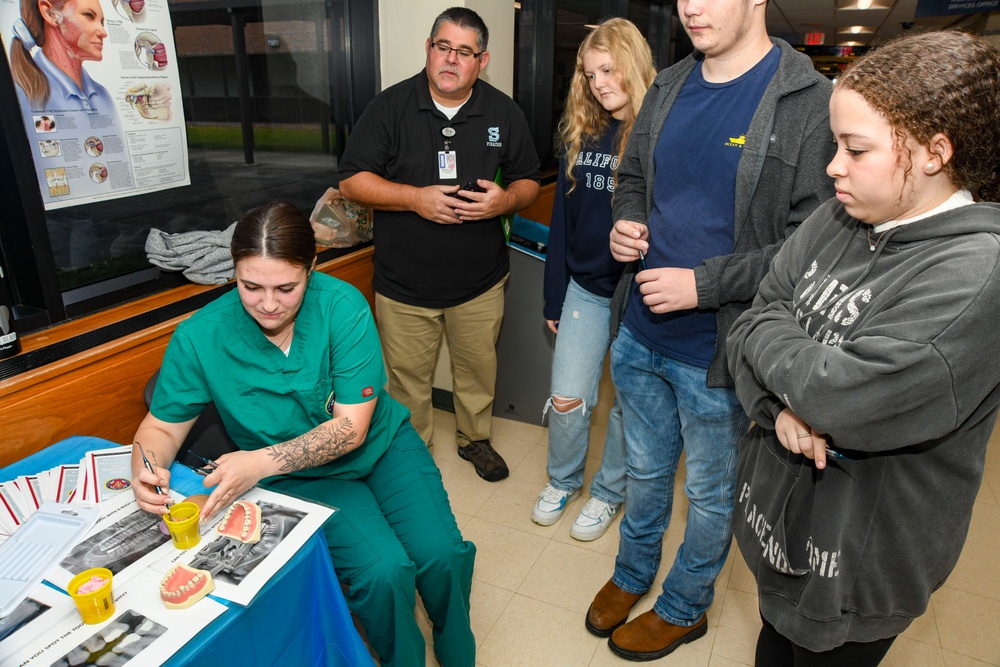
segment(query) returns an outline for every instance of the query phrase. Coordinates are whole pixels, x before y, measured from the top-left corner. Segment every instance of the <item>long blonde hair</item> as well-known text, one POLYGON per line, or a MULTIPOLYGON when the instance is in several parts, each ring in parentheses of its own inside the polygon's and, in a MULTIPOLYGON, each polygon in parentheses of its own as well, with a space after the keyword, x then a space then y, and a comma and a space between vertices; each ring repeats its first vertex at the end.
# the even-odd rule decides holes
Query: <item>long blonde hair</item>
MULTIPOLYGON (((49 99, 50 89, 48 79, 31 57, 30 50, 36 46, 41 49, 45 43, 45 23, 38 5, 38 0, 20 0, 21 17, 14 25, 14 36, 10 51, 12 78, 22 89, 34 108, 43 108, 49 99)), ((67 0, 54 0, 52 4, 55 9, 61 10, 67 0)))
POLYGON ((575 189, 576 181, 573 170, 585 140, 599 137, 609 125, 610 115, 591 92, 588 80, 584 72, 583 57, 586 52, 593 50, 609 54, 623 91, 629 96, 626 116, 622 121, 616 137, 615 147, 620 160, 645 94, 656 74, 650 47, 634 24, 624 18, 611 18, 599 25, 579 45, 575 68, 564 110, 558 126, 560 140, 564 148, 566 160, 566 176, 570 183, 569 193, 575 189))

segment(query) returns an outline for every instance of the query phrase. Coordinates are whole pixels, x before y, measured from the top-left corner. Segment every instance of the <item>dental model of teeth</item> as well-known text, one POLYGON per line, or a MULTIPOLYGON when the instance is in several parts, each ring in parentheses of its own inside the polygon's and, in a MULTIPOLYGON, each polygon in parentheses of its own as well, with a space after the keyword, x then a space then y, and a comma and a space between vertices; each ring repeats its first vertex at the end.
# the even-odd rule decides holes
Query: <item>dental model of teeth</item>
POLYGON ((214 582, 210 572, 192 568, 182 564, 178 564, 171 568, 162 579, 160 585, 160 597, 167 609, 183 609, 189 607, 209 593, 214 589, 214 582))
POLYGON ((259 506, 249 501, 241 500, 234 503, 226 512, 222 520, 216 527, 216 532, 221 535, 235 539, 246 544, 253 544, 259 542, 261 535, 261 510, 259 506))

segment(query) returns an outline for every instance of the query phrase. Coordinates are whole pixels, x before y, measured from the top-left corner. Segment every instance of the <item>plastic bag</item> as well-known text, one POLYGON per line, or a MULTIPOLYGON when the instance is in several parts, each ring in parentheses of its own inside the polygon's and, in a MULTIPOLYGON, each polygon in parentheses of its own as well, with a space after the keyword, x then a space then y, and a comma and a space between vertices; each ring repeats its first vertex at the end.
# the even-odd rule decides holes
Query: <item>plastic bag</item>
POLYGON ((372 239, 373 216, 371 210, 344 198, 336 188, 330 187, 317 202, 310 216, 310 221, 312 225, 317 243, 328 247, 345 248, 367 242, 372 239))

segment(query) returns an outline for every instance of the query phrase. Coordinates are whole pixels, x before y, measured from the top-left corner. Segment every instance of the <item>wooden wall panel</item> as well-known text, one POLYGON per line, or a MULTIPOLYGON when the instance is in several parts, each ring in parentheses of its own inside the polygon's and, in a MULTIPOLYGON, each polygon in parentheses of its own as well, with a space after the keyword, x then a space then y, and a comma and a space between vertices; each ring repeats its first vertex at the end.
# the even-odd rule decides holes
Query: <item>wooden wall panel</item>
MULTIPOLYGON (((122 443, 130 442, 139 423, 146 413, 142 392, 148 380, 158 368, 172 332, 185 315, 13 378, 0 382, 0 468, 71 435, 91 435, 122 443)), ((142 310, 162 305, 170 296, 161 294, 25 337, 25 351, 35 349, 56 340, 133 316, 142 310)), ((369 247, 320 265, 318 269, 351 283, 363 293, 373 308, 372 271, 372 248, 369 247)), ((187 286, 179 290, 181 296, 190 296, 194 288, 187 286)))
POLYGON ((530 206, 523 210, 517 213, 525 218, 548 226, 550 224, 555 195, 556 185, 554 182, 541 187, 539 195, 535 202, 530 206))

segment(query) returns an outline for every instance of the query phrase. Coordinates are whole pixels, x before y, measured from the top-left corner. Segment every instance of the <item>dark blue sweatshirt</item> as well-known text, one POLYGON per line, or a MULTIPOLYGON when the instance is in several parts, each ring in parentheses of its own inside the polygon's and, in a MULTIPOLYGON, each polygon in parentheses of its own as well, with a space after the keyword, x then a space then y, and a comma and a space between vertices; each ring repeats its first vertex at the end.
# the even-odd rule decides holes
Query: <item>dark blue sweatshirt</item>
POLYGON ((615 140, 620 124, 617 120, 612 119, 606 131, 593 142, 587 142, 582 148, 573 171, 576 181, 576 188, 567 196, 570 185, 565 175, 566 161, 565 153, 561 158, 554 205, 550 228, 545 270, 544 292, 545 304, 543 311, 546 320, 559 320, 568 284, 571 277, 584 289, 595 295, 610 298, 613 294, 624 265, 614 260, 610 254, 609 237, 612 225, 611 204, 614 188, 613 174, 618 162, 615 140))

